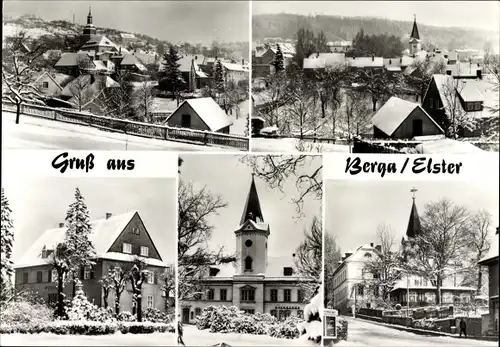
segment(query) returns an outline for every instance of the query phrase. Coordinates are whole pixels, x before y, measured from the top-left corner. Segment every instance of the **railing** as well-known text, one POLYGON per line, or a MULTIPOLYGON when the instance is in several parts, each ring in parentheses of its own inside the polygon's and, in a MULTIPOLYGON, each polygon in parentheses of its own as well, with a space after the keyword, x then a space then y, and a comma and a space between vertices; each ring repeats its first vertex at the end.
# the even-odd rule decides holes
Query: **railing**
MULTIPOLYGON (((64 109, 54 108, 44 106, 23 104, 21 107, 22 114, 41 118, 75 124, 95 127, 106 131, 117 132, 149 138, 163 140, 184 141, 204 145, 211 145, 235 148, 241 150, 249 150, 249 144, 248 138, 234 135, 183 128, 179 128, 120 119, 103 116, 98 116, 93 114, 64 109)), ((12 104, 2 103, 2 111, 16 112, 16 106, 12 104)))

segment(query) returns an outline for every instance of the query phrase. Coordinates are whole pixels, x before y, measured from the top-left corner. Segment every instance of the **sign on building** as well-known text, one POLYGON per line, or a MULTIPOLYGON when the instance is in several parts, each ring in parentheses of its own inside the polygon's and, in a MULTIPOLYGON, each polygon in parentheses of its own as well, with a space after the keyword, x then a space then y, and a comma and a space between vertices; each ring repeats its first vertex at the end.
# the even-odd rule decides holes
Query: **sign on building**
POLYGON ((337 336, 336 321, 336 317, 338 316, 338 312, 337 310, 329 309, 324 309, 323 326, 323 337, 326 338, 336 338, 337 336))

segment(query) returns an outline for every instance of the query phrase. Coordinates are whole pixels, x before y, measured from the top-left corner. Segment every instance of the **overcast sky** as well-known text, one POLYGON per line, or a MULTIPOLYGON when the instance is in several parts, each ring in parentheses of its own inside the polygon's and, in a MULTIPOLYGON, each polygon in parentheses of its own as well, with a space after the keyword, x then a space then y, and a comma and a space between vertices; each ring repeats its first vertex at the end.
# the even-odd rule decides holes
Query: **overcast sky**
POLYGON ((2 170, 2 186, 9 201, 14 222, 14 230, 15 240, 13 258, 14 262, 22 256, 24 251, 47 229, 57 228, 59 223, 64 221, 68 207, 74 200, 75 188, 79 187, 90 213, 91 219, 103 219, 108 212, 116 215, 137 210, 142 219, 164 262, 168 264, 173 263, 176 257, 176 180, 172 178, 85 178, 25 177, 21 180, 17 179, 15 175, 5 175, 5 170, 2 170))
POLYGON ((3 1, 3 14, 13 17, 18 17, 25 14, 32 14, 38 16, 47 21, 56 20, 64 20, 72 22, 74 14, 77 23, 85 24, 90 4, 92 8, 93 24, 98 27, 105 27, 144 34, 175 43, 179 41, 187 41, 191 43, 199 43, 210 44, 213 40, 226 41, 249 41, 249 3, 245 1, 104 1, 55 1, 41 0, 35 1, 13 0, 3 1))
POLYGON ((252 14, 275 13, 288 13, 308 15, 324 14, 324 15, 376 17, 407 21, 412 20, 415 14, 419 23, 436 26, 455 27, 474 27, 498 32, 500 28, 500 1, 494 1, 385 1, 286 1, 252 1, 252 14))
MULTIPOLYGON (((252 170, 246 165, 238 161, 241 156, 231 155, 222 155, 204 154, 202 155, 182 155, 183 161, 180 177, 186 182, 191 181, 198 188, 205 186, 214 194, 218 194, 228 203, 228 207, 221 209, 219 215, 214 215, 210 220, 215 229, 208 246, 217 247, 222 244, 228 252, 235 252, 236 241, 234 231, 237 230, 250 187, 252 170)), ((269 248, 268 252, 269 256, 285 256, 293 253, 303 238, 303 232, 305 228, 309 227, 314 216, 321 216, 321 202, 313 199, 308 198, 304 205, 305 217, 298 221, 292 217, 296 214, 294 205, 289 199, 297 194, 294 177, 290 177, 284 188, 286 196, 277 189, 271 189, 261 180, 256 177, 256 185, 265 222, 270 224, 269 248)))
POLYGON ((401 238, 405 236, 412 204, 412 186, 419 190, 416 193, 416 205, 420 216, 425 212, 425 204, 445 197, 457 204, 465 206, 472 210, 484 209, 492 213, 492 221, 491 230, 492 236, 499 223, 499 211, 498 182, 451 182, 421 181, 416 183, 400 181, 349 181, 327 180, 326 185, 325 227, 327 232, 334 234, 343 253, 369 243, 377 243, 376 234, 376 229, 379 223, 384 222, 390 226, 395 236, 395 241, 398 246, 401 238))

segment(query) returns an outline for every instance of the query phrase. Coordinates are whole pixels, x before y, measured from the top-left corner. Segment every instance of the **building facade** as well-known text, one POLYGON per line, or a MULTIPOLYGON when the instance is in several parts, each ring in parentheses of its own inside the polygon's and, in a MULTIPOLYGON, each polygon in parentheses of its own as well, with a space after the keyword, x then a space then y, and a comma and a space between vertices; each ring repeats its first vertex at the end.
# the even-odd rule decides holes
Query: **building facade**
MULTIPOLYGON (((146 268, 147 278, 142 290, 143 299, 142 304, 142 309, 153 308, 164 310, 165 302, 168 298, 162 290, 162 275, 173 270, 164 263, 138 212, 132 212, 115 216, 107 213, 105 219, 98 220, 91 222, 92 232, 90 238, 93 244, 97 255, 94 265, 84 268, 77 274, 83 285, 83 289, 89 301, 99 306, 104 306, 104 293, 98 281, 113 268, 118 267, 128 271, 133 265, 135 260, 140 259, 146 268)), ((15 285, 18 290, 26 289, 36 293, 49 304, 57 301, 57 272, 51 264, 52 255, 56 246, 64 240, 66 229, 64 223, 60 223, 58 228, 45 231, 33 244, 15 265, 15 285)), ((122 311, 132 311, 132 290, 131 283, 127 281, 126 287, 120 298, 120 306, 122 311)), ((66 284, 64 290, 67 299, 71 299, 72 288, 71 284, 66 284)), ((107 299, 109 306, 113 306, 114 300, 114 295, 112 290, 107 299)))
POLYGON ((488 254, 484 258, 480 260, 479 264, 488 267, 488 279, 489 281, 488 286, 489 308, 487 332, 489 334, 498 336, 499 332, 499 241, 498 226, 496 229, 496 233, 490 247, 488 254))
POLYGON ((196 317, 201 314, 203 308, 210 306, 235 306, 248 313, 268 313, 280 319, 284 319, 292 314, 301 316, 305 305, 301 283, 308 280, 296 274, 294 267, 294 255, 287 257, 273 257, 269 255, 267 246, 271 231, 270 226, 264 220, 254 178, 252 177, 250 188, 238 228, 234 231, 237 259, 234 263, 225 265, 221 264, 207 267, 206 275, 202 277, 203 286, 206 290, 204 294, 197 295, 193 299, 180 302, 180 311, 182 322, 187 323, 193 323, 196 317))

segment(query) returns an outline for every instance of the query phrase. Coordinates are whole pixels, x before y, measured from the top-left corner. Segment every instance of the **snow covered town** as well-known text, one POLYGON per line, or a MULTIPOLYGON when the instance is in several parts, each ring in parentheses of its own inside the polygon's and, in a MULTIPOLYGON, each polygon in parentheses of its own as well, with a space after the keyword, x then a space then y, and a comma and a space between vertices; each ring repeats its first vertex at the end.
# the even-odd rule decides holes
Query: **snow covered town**
POLYGON ((449 43, 438 35, 446 36, 445 28, 425 26, 426 18, 413 18, 404 22, 381 18, 377 19, 327 16, 300 16, 300 21, 291 14, 265 14, 253 18, 252 85, 252 147, 256 151, 274 150, 278 152, 294 150, 305 151, 330 151, 368 153, 477 153, 484 151, 498 151, 499 110, 499 62, 498 31, 491 36, 483 35, 484 48, 477 48, 477 39, 463 40, 463 46, 453 38, 449 43), (284 34, 280 37, 268 37, 270 31, 284 34), (291 29, 296 20, 298 28, 295 32, 291 29))
MULTIPOLYGON (((246 44, 234 45, 213 43, 212 46, 184 43, 173 44, 143 35, 98 27, 106 24, 106 14, 95 6, 89 9, 83 26, 61 21, 46 22, 37 17, 25 16, 16 19, 4 20, 2 98, 3 121, 6 126, 5 137, 13 138, 8 145, 20 147, 27 146, 37 147, 38 138, 27 145, 17 138, 23 133, 35 134, 39 130, 60 133, 64 139, 76 132, 75 143, 83 132, 82 142, 69 145, 90 148, 86 143, 96 138, 104 148, 122 146, 126 141, 128 149, 194 150, 198 149, 223 148, 246 150, 248 146, 249 110, 248 94, 249 78, 249 59, 240 48, 246 44), (111 144, 104 140, 110 136, 111 144)), ((76 13, 79 18, 84 13, 76 13)))
POLYGON ((327 181, 327 203, 325 252, 325 293, 328 307, 338 311, 339 330, 336 339, 325 341, 341 345, 383 345, 389 338, 393 344, 405 344, 407 340, 416 340, 419 345, 461 345, 460 337, 469 338, 469 345, 493 345, 498 343, 498 226, 498 212, 492 208, 498 207, 498 199, 488 192, 490 185, 475 183, 476 192, 459 201, 451 198, 454 184, 450 183, 440 188, 436 182, 419 183, 420 189, 414 188, 403 190, 407 183, 391 182, 382 184, 366 183, 356 185, 327 181), (369 209, 375 198, 368 195, 376 191, 392 195, 374 214, 369 209), (329 193, 338 195, 340 191, 351 194, 353 203, 345 209, 328 197, 329 193), (349 238, 342 234, 346 227, 352 230, 349 238), (478 199, 485 199, 478 206, 469 203, 478 199), (356 221, 360 213, 365 216, 365 221, 356 221), (433 200, 423 201, 420 192, 433 200), (359 239, 369 239, 374 242, 363 244, 359 239), (413 194, 404 199, 407 203, 399 201, 405 195, 413 194), (362 196, 366 197, 367 202, 358 202, 362 196))
MULTIPOLYGON (((295 207, 283 198, 283 194, 268 187, 268 182, 261 176, 264 171, 272 176, 273 170, 265 156, 257 156, 248 160, 240 156, 216 155, 184 155, 181 169, 179 191, 178 311, 180 320, 184 326, 184 343, 189 346, 213 345, 221 342, 231 345, 249 346, 253 345, 316 346, 320 344, 322 323, 317 315, 323 306, 320 285, 322 228, 316 216, 320 211, 320 202, 306 199, 304 205, 309 214, 301 220, 283 220, 280 215, 294 213, 295 207), (220 173, 222 167, 231 170, 235 176, 229 183, 220 173), (310 247, 316 248, 316 257, 311 256, 310 247)), ((293 195, 295 188, 294 183, 299 174, 299 170, 283 183, 287 196, 293 195)), ((319 157, 309 159, 313 166, 320 165, 319 157)))

